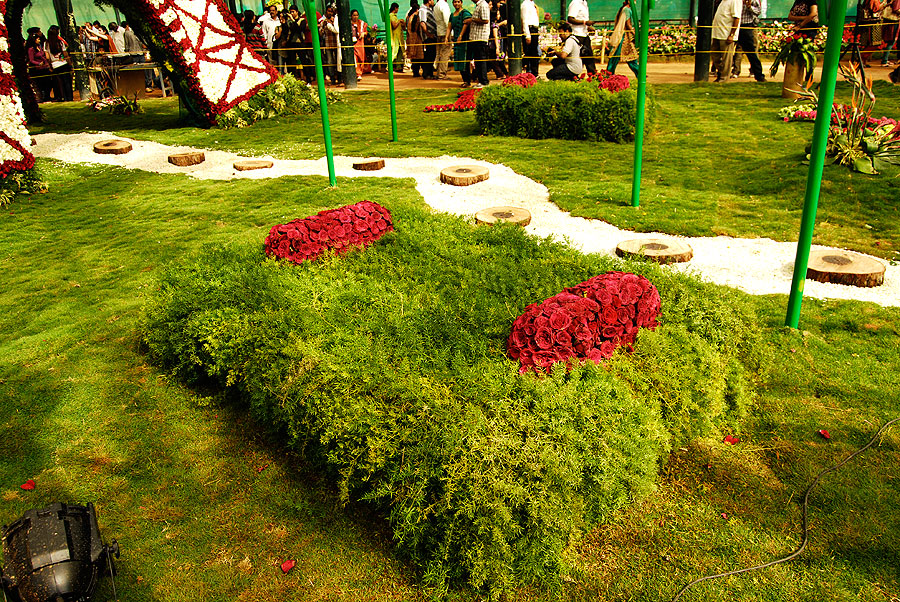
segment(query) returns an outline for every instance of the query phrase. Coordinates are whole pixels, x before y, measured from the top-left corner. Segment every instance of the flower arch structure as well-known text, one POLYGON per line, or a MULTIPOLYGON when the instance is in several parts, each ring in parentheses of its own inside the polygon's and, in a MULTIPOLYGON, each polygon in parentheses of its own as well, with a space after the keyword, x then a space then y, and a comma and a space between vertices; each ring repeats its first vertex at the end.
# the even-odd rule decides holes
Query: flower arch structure
MULTIPOLYGON (((156 61, 166 67, 176 81, 183 99, 197 119, 207 125, 214 124, 216 117, 274 82, 278 76, 277 71, 250 48, 236 21, 222 0, 115 0, 111 3, 120 9, 147 43, 156 61)), ((12 171, 30 169, 34 164, 34 158, 28 149, 31 139, 28 133, 17 80, 24 86, 28 80, 21 43, 22 13, 26 3, 19 0, 0 0, 0 156, 0 177, 4 177, 12 171), (10 45, 19 45, 12 50, 22 59, 17 61, 10 52, 10 45)), ((34 101, 30 88, 23 91, 26 102, 34 101)))

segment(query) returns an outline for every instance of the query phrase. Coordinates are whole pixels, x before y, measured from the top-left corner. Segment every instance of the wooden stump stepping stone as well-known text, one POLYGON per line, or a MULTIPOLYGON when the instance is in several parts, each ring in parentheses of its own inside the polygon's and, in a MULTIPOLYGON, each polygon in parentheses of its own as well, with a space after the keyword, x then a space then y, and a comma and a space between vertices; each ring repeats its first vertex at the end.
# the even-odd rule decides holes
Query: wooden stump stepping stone
POLYGON ((185 167, 199 164, 205 161, 205 152, 187 152, 185 153, 180 153, 169 155, 168 162, 179 167, 185 167))
POLYGON ((363 171, 374 171, 382 169, 385 167, 385 163, 384 159, 370 159, 362 161, 353 163, 352 166, 353 169, 363 171))
POLYGON ((93 147, 95 153, 102 154, 109 154, 118 155, 127 153, 132 150, 132 144, 124 140, 113 139, 109 140, 106 140, 95 143, 93 147))
POLYGON ((860 287, 875 287, 883 284, 886 267, 883 263, 873 258, 853 252, 842 250, 828 249, 814 251, 810 253, 806 277, 815 281, 848 285, 860 287))
POLYGON ((489 171, 486 167, 474 165, 464 165, 462 166, 455 166, 442 169, 440 173, 440 178, 441 182, 457 186, 465 186, 489 179, 489 171))
POLYGON ((644 258, 662 264, 676 263, 689 261, 693 256, 692 248, 686 243, 672 239, 650 238, 625 240, 616 246, 616 254, 621 257, 632 258, 644 258))
POLYGON ((236 171, 248 171, 262 169, 272 168, 275 162, 268 160, 240 160, 234 162, 233 166, 236 171))
POLYGON ((523 227, 528 225, 531 220, 531 215, 529 211, 522 208, 507 206, 501 206, 488 208, 478 211, 475 215, 476 224, 487 224, 492 225, 496 223, 512 223, 523 227))

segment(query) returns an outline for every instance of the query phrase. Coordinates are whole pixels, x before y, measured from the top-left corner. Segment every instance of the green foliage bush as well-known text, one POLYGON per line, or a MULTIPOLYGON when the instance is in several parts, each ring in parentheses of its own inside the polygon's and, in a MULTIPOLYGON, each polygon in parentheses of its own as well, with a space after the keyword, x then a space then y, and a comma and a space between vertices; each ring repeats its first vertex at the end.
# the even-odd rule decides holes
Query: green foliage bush
MULTIPOLYGON (((536 139, 555 138, 578 140, 604 140, 612 142, 625 142, 634 139, 637 92, 631 88, 615 93, 600 89, 595 82, 540 82, 529 88, 509 86, 490 86, 483 89, 476 100, 476 120, 483 134, 514 136, 536 139)), ((651 121, 654 107, 652 101, 648 106, 647 117, 651 121)))
POLYGON ((13 171, 4 177, 0 178, 0 209, 12 203, 16 196, 20 194, 28 194, 40 192, 47 192, 47 185, 38 170, 33 168, 33 169, 21 171, 13 171))
POLYGON ((261 244, 212 247, 168 267, 147 303, 142 329, 151 357, 188 383, 215 383, 236 392, 259 420, 284 432, 290 444, 337 481, 343 502, 365 501, 378 506, 391 524, 399 552, 420 570, 424 582, 438 592, 464 582, 495 596, 520 583, 556 584, 567 569, 565 549, 582 533, 630 500, 642 497, 653 488, 658 464, 671 443, 737 419, 746 407, 758 365, 741 358, 759 356, 755 318, 740 295, 647 264, 578 253, 558 243, 529 237, 516 227, 472 227, 461 220, 406 207, 391 207, 397 229, 365 251, 293 266, 264 258, 261 244), (634 354, 619 351, 605 366, 587 365, 541 377, 518 373, 518 364, 504 355, 511 322, 530 304, 610 269, 626 269, 650 278, 663 294, 663 311, 657 331, 640 333, 634 354))
MULTIPOLYGON (((319 111, 319 100, 317 91, 306 83, 295 79, 292 75, 287 74, 260 91, 249 99, 238 104, 218 117, 216 123, 219 127, 224 129, 247 126, 258 121, 285 114, 307 114, 319 111)), ((326 100, 330 103, 341 101, 340 92, 328 91, 326 100)))

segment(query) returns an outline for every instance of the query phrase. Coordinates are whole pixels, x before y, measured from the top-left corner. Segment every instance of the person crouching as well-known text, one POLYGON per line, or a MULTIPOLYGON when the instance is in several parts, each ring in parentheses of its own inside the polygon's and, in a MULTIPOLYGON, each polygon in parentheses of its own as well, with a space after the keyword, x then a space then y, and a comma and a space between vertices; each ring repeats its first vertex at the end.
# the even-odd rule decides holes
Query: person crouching
POLYGON ((546 74, 547 80, 573 80, 582 73, 583 65, 580 53, 580 46, 577 40, 572 34, 572 28, 570 24, 566 23, 560 23, 558 30, 563 42, 561 49, 549 52, 550 56, 555 55, 551 61, 552 69, 546 74))

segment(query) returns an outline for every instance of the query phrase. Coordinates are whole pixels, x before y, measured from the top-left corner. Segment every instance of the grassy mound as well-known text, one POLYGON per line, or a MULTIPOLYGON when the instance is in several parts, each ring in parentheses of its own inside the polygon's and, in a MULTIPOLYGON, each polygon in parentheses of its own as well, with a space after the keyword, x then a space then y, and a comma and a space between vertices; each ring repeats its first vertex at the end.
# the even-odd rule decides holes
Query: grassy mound
POLYGON ((495 594, 519 583, 554 584, 567 569, 565 550, 583 530, 653 488, 659 459, 673 443, 709 432, 724 421, 737 421, 749 404, 752 377, 758 370, 757 324, 741 295, 648 265, 580 254, 554 242, 533 239, 514 227, 472 227, 461 220, 411 208, 391 207, 396 229, 365 251, 294 266, 265 259, 260 244, 210 248, 167 268, 146 307, 142 333, 153 358, 187 382, 227 386, 249 405, 258 420, 284 431, 290 443, 337 481, 343 501, 366 500, 380 507, 389 520, 400 553, 421 570, 424 582, 439 590, 460 581, 495 594), (540 377, 518 374, 518 363, 504 355, 510 325, 525 307, 601 272, 622 268, 647 276, 662 293, 661 325, 655 332, 641 331, 632 354, 619 351, 602 367, 590 364, 540 377))

